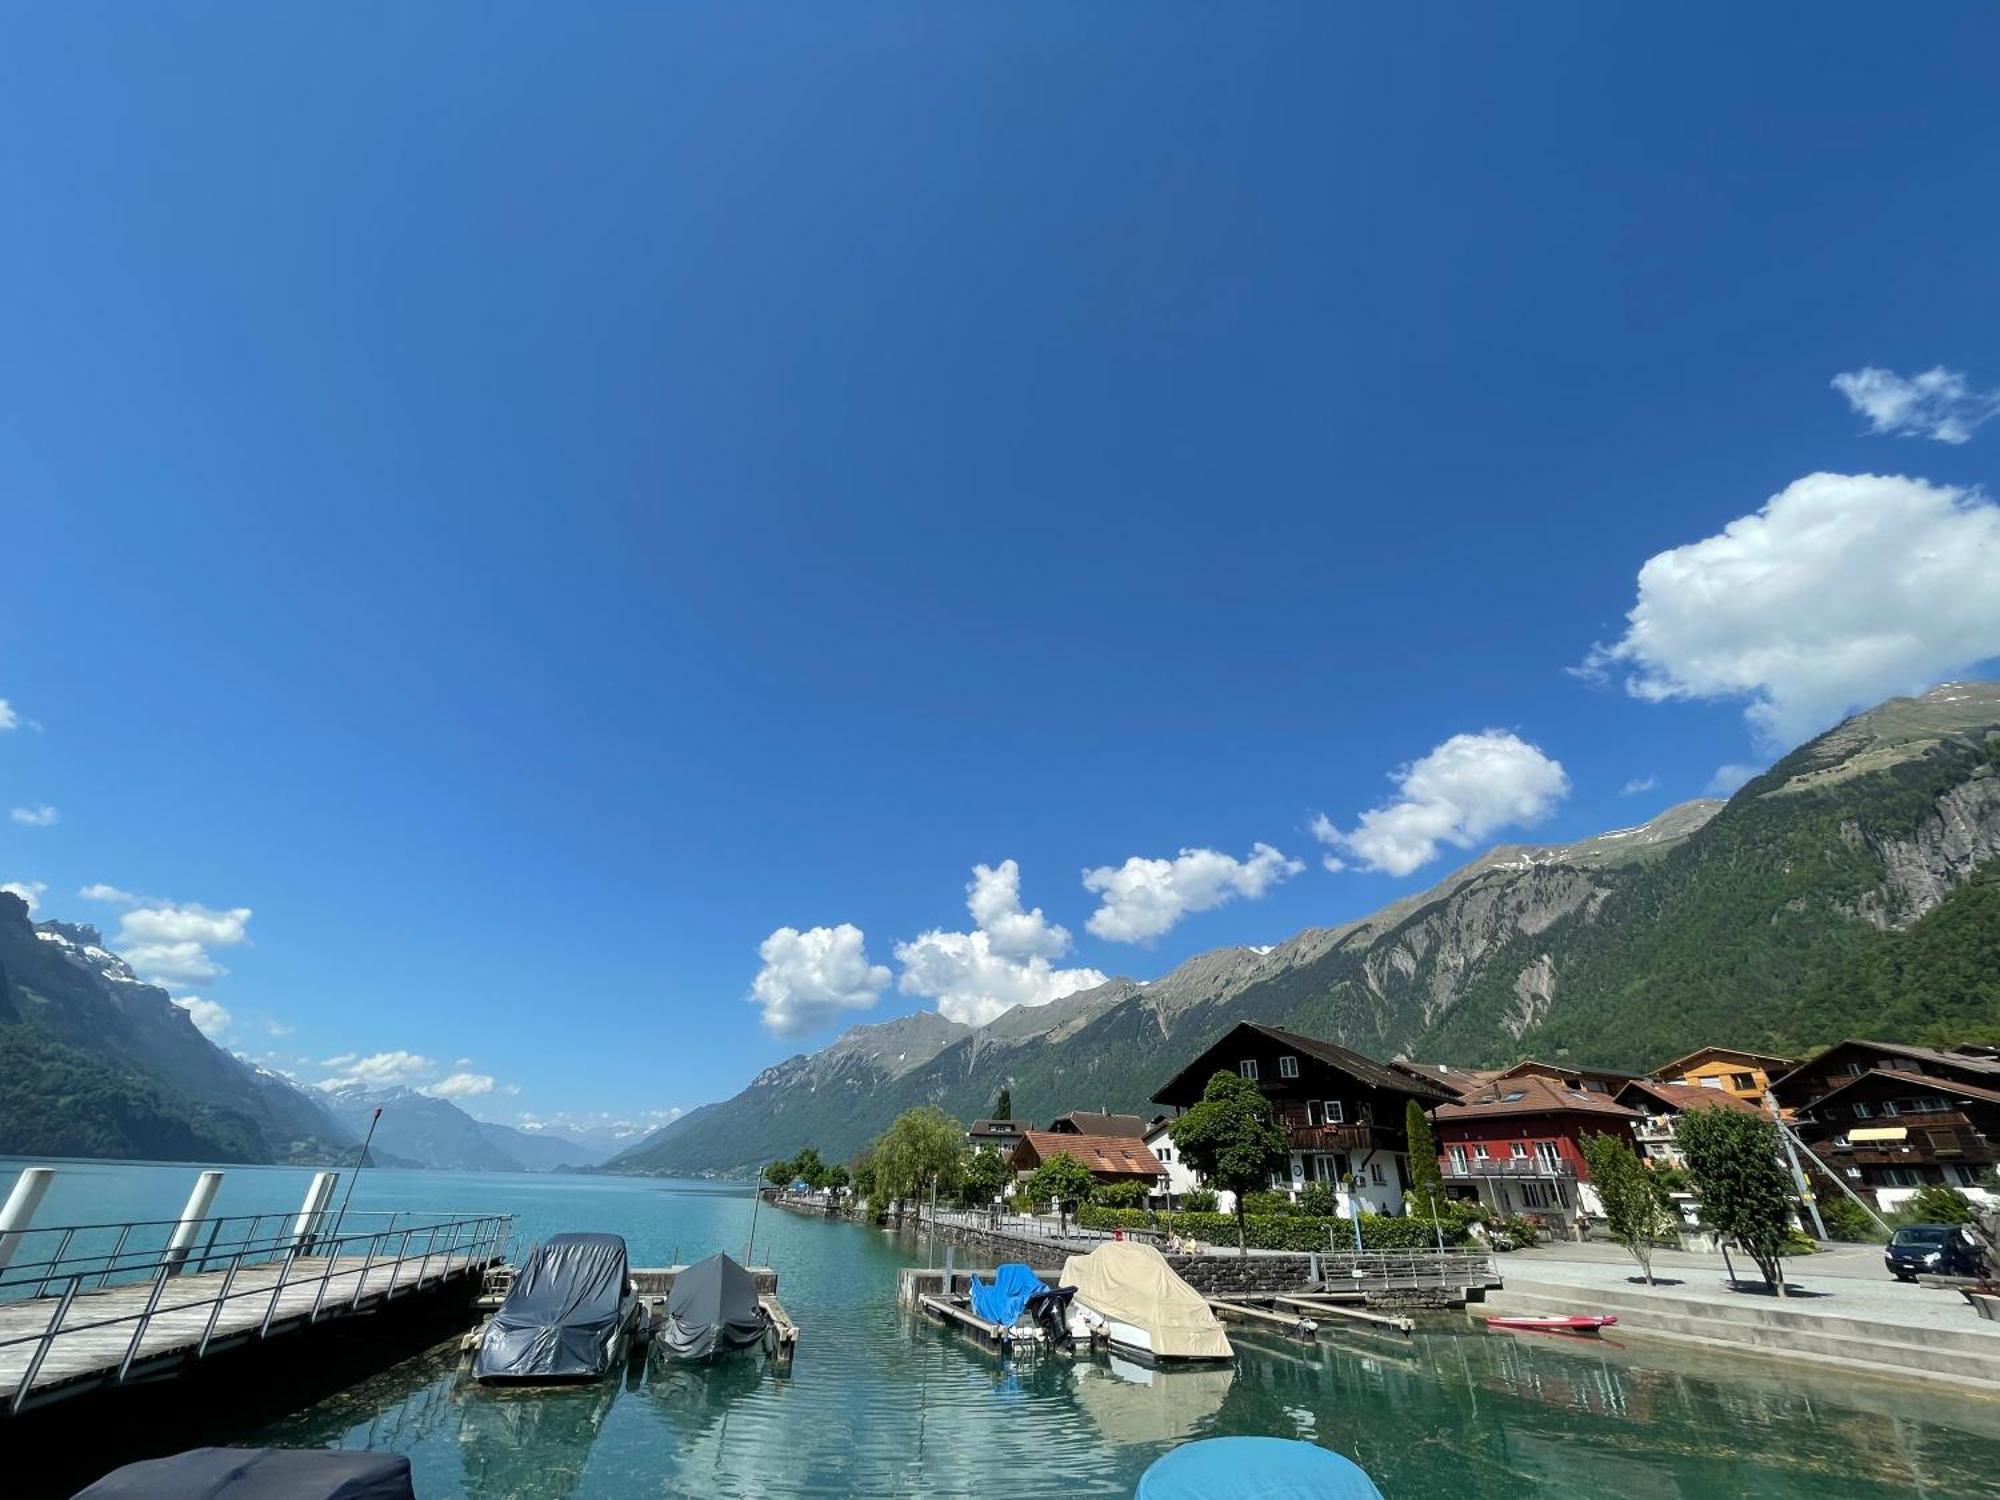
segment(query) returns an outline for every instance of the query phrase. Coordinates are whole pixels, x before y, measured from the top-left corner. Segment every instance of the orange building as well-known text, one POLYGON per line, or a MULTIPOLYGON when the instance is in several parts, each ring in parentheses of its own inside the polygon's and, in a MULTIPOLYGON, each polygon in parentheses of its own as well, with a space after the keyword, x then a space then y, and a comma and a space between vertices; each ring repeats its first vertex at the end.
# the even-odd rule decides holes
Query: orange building
POLYGON ((1736 1049, 1706 1047, 1658 1067, 1651 1076, 1664 1083, 1680 1083, 1717 1090, 1765 1111, 1765 1095, 1772 1081, 1797 1067, 1797 1060, 1736 1049))

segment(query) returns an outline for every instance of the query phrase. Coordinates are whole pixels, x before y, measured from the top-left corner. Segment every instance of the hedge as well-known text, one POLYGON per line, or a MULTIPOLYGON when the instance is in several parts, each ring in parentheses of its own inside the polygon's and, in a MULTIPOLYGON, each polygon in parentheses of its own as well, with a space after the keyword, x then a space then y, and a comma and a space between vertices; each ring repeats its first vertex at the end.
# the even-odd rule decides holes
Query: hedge
MULTIPOLYGON (((1145 1210, 1120 1210, 1084 1205, 1075 1217, 1082 1228, 1144 1230, 1189 1237, 1216 1247, 1234 1247, 1237 1242, 1237 1222, 1232 1214, 1187 1212, 1157 1213, 1145 1210)), ((1352 1221, 1343 1217, 1253 1214, 1246 1217, 1247 1243, 1252 1248, 1306 1253, 1352 1248, 1352 1221)), ((1438 1234, 1429 1217, 1393 1217, 1363 1213, 1360 1219, 1363 1247, 1372 1250, 1435 1248, 1438 1234)), ((1462 1211, 1440 1209, 1439 1222, 1446 1245, 1466 1243, 1470 1218, 1462 1211)))

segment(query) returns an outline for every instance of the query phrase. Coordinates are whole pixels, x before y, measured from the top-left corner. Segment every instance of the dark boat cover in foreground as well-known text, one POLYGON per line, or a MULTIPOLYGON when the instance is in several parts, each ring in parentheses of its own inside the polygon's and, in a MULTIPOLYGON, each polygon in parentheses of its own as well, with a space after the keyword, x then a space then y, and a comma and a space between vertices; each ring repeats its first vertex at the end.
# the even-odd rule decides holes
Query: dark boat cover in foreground
POLYGON ((614 1341, 631 1311, 626 1243, 618 1235, 589 1233, 553 1236, 529 1254, 500 1310, 491 1321, 475 1358, 473 1373, 477 1379, 554 1380, 593 1377, 609 1369, 614 1341))
POLYGON ((207 1447, 123 1466, 80 1492, 75 1500, 415 1500, 408 1457, 384 1453, 313 1449, 298 1450, 207 1447))
POLYGON ((767 1325, 752 1274, 725 1254, 717 1254, 677 1274, 667 1301, 665 1322, 656 1334, 672 1357, 695 1360, 756 1344, 763 1336, 767 1325))

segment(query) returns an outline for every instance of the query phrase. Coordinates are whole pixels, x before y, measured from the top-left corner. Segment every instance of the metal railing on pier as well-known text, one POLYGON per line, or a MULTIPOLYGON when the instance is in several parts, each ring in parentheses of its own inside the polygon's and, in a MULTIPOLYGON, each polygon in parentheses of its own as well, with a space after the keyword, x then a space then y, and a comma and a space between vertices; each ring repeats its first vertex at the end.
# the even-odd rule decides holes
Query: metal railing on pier
POLYGON ((136 1362, 161 1352, 200 1360, 215 1342, 268 1337, 276 1324, 308 1323, 400 1297, 504 1258, 512 1233, 512 1216, 353 1211, 322 1227, 322 1216, 292 1213, 47 1227, 20 1231, 13 1261, 0 1274, 0 1383, 12 1378, 8 1410, 20 1411, 57 1348, 92 1351, 80 1369, 124 1382, 136 1362), (151 1330, 170 1346, 144 1351, 151 1330))

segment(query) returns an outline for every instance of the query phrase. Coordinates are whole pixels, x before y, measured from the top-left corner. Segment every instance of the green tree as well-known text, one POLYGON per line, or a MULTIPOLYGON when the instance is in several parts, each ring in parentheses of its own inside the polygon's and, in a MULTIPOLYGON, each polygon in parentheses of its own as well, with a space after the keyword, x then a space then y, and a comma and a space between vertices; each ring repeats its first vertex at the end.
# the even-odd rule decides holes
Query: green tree
POLYGON ((875 1142, 872 1150, 877 1186, 886 1199, 894 1199, 901 1206, 920 1197, 934 1186, 940 1194, 948 1195, 958 1188, 966 1151, 963 1126, 935 1106, 926 1105, 903 1112, 875 1142))
POLYGON ((1067 1214, 1072 1205, 1081 1205, 1090 1201, 1097 1187, 1095 1176, 1081 1161, 1064 1151, 1045 1161, 1030 1174, 1024 1187, 1032 1202, 1054 1201, 1059 1211, 1059 1229, 1066 1233, 1067 1214))
POLYGON ((1137 1180, 1129 1180, 1099 1187, 1093 1195, 1092 1201, 1099 1207, 1127 1209, 1144 1208, 1149 1195, 1147 1185, 1137 1180))
POLYGON ((837 1163, 823 1167, 820 1178, 820 1185, 836 1199, 850 1184, 850 1173, 846 1167, 837 1163))
POLYGON ((1412 1098, 1407 1102, 1405 1122, 1411 1185, 1408 1195, 1416 1206, 1427 1206, 1433 1198, 1441 1200, 1445 1197, 1443 1180, 1438 1161, 1438 1150, 1435 1135, 1430 1122, 1418 1100, 1412 1098))
POLYGON ((801 1151, 791 1164, 794 1179, 805 1181, 808 1188, 817 1189, 822 1186, 825 1166, 815 1148, 808 1146, 801 1151))
POLYGON ((997 1121, 1011 1121, 1011 1091, 1009 1087, 1003 1086, 1000 1090, 995 1104, 992 1118, 997 1121))
POLYGON ((1778 1133, 1769 1120, 1757 1115, 1713 1106, 1686 1110, 1675 1132, 1701 1203, 1703 1218, 1725 1239, 1736 1241, 1754 1260, 1761 1274, 1779 1297, 1785 1296, 1781 1254, 1792 1231, 1793 1183, 1789 1171, 1780 1163, 1778 1133))
POLYGON ((968 1157, 964 1167, 962 1197, 968 1207, 984 1207, 1001 1194, 1013 1175, 1011 1167, 998 1150, 990 1146, 982 1146, 968 1157))
POLYGON ((878 1196, 878 1185, 876 1172, 871 1151, 864 1151, 855 1161, 851 1174, 852 1185, 856 1198, 868 1203, 871 1216, 879 1221, 884 1206, 878 1196))
POLYGON ((1210 1184, 1234 1192, 1240 1254, 1248 1255, 1244 1197, 1263 1187, 1289 1163, 1289 1144, 1256 1084, 1231 1072, 1217 1071, 1209 1081, 1199 1102, 1172 1123, 1170 1135, 1186 1162, 1210 1184))
POLYGON ((1624 1137, 1606 1133, 1585 1134, 1580 1143, 1589 1169, 1591 1184, 1602 1202, 1609 1232, 1637 1261, 1647 1285, 1653 1285, 1651 1265, 1654 1242, 1676 1233, 1678 1221, 1663 1183, 1642 1163, 1624 1137))
POLYGON ((1929 1184, 1922 1187, 1907 1200, 1895 1216, 1900 1223, 1971 1224, 1977 1220, 1976 1210, 1967 1195, 1954 1187, 1938 1184, 1929 1184))
POLYGON ((765 1167, 763 1175, 766 1180, 773 1185, 782 1188, 789 1186, 795 1177, 794 1164, 790 1159, 772 1161, 765 1167))

